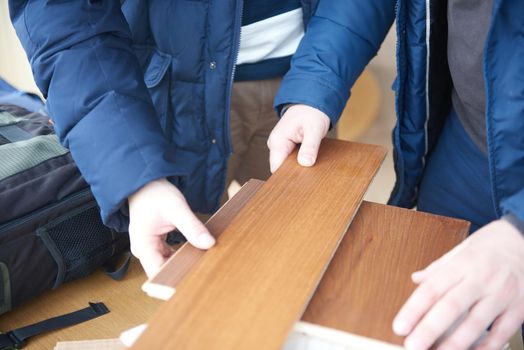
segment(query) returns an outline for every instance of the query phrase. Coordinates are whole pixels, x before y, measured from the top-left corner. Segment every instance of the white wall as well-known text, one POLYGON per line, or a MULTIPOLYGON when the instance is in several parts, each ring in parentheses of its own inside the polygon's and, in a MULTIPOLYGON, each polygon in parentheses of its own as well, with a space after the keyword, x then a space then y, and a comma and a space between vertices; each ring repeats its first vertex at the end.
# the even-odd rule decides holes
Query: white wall
POLYGON ((23 90, 39 93, 33 79, 30 67, 26 56, 11 24, 9 17, 7 0, 0 0, 0 76, 11 84, 23 90))

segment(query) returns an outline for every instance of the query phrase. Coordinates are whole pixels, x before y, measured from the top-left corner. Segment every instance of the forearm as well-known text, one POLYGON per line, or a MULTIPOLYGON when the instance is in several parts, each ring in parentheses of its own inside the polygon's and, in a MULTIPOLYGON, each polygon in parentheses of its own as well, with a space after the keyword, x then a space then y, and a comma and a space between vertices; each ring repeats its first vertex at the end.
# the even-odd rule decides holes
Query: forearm
POLYGON ((46 98, 49 111, 55 123, 56 130, 63 144, 69 148, 79 168, 89 184, 101 208, 104 221, 121 229, 126 229, 126 218, 116 215, 128 196, 152 180, 177 174, 174 165, 166 160, 167 147, 152 103, 144 83, 140 66, 132 50, 129 29, 120 9, 120 2, 10 1, 10 11, 13 22, 31 63, 37 84, 46 98))
POLYGON ((394 19, 394 1, 346 1, 342 2, 321 2, 315 15, 308 26, 306 34, 292 60, 292 67, 284 79, 274 104, 279 109, 289 103, 305 104, 320 110, 330 117, 332 124, 336 123, 349 97, 351 88, 369 61, 377 52, 394 19))

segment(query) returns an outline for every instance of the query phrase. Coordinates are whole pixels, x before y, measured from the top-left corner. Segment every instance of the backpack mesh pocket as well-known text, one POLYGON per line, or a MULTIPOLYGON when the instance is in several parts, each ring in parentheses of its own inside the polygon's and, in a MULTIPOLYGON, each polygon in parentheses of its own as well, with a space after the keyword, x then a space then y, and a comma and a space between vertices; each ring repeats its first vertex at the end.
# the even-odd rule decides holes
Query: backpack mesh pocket
POLYGON ((92 203, 86 208, 85 206, 63 216, 47 225, 39 232, 57 262, 59 266, 59 272, 55 286, 56 287, 62 283, 78 278, 87 276, 102 265, 114 254, 113 233, 110 229, 103 225, 100 218, 98 207, 92 203))

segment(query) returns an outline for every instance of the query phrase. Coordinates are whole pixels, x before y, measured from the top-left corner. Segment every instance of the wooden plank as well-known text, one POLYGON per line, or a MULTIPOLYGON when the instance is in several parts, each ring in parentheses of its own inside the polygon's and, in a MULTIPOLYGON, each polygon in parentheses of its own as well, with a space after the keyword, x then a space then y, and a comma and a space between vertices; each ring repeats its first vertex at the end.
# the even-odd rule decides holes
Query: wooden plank
POLYGON ((358 207, 365 192, 384 157, 385 153, 381 147, 333 140, 323 140, 315 167, 303 168, 297 164, 295 151, 262 187, 234 219, 218 239, 216 246, 209 250, 178 286, 177 292, 154 317, 133 349, 170 349, 174 348, 197 349, 279 349, 306 306, 358 207))
POLYGON ((401 350, 405 349, 401 346, 388 343, 378 340, 361 336, 332 328, 328 328, 307 322, 297 322, 293 330, 290 334, 282 350, 401 350))
POLYGON ((54 350, 125 350, 126 348, 119 339, 101 339, 99 340, 70 341, 64 342, 58 342, 54 348, 54 350))
POLYGON ((359 210, 303 316, 302 321, 393 344, 402 345, 403 338, 395 335, 391 327, 394 316, 416 287, 411 281, 411 273, 425 267, 459 243, 467 236, 469 224, 465 221, 399 208, 367 202, 363 202, 359 210))
MULTIPOLYGON (((197 262, 201 259, 205 252, 192 246, 191 244, 185 242, 164 265, 161 269, 158 274, 144 284, 142 288, 149 296, 158 298, 164 300, 168 300, 175 292, 177 285, 197 262)), ((232 220, 261 187, 265 181, 257 180, 249 180, 234 197, 227 202, 207 221, 206 226, 213 234, 217 239, 232 220)))
MULTIPOLYGON (((363 202, 345 237, 342 241, 321 282, 302 318, 302 322, 297 323, 284 349, 299 349, 306 343, 313 349, 333 346, 342 349, 386 349, 396 347, 385 343, 401 345, 402 339, 391 332, 391 325, 394 315, 416 286, 410 282, 410 273, 426 266, 452 248, 467 236, 469 224, 464 221, 373 203, 363 202)), ((260 182, 249 190, 255 190, 260 187, 260 182)), ((242 196, 245 188, 236 195, 242 196)), ((240 207, 230 208, 239 211, 240 207)))

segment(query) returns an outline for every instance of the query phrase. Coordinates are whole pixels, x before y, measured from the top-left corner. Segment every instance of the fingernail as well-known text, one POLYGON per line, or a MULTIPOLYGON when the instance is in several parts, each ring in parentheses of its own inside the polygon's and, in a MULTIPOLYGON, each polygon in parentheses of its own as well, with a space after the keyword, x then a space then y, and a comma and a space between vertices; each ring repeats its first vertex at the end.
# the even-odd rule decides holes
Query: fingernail
POLYGON ((304 166, 312 166, 314 164, 314 160, 313 157, 306 155, 302 155, 300 158, 300 164, 304 166))
POLYGON ((418 338, 407 338, 404 344, 406 350, 420 350, 424 349, 424 344, 422 340, 418 338))
POLYGON ((400 336, 404 336, 408 334, 409 332, 408 326, 406 322, 402 320, 397 320, 396 318, 393 323, 393 329, 395 333, 396 334, 400 336))
POLYGON ((199 246, 205 249, 212 247, 215 243, 215 239, 209 234, 205 233, 201 233, 197 238, 197 241, 199 246))

